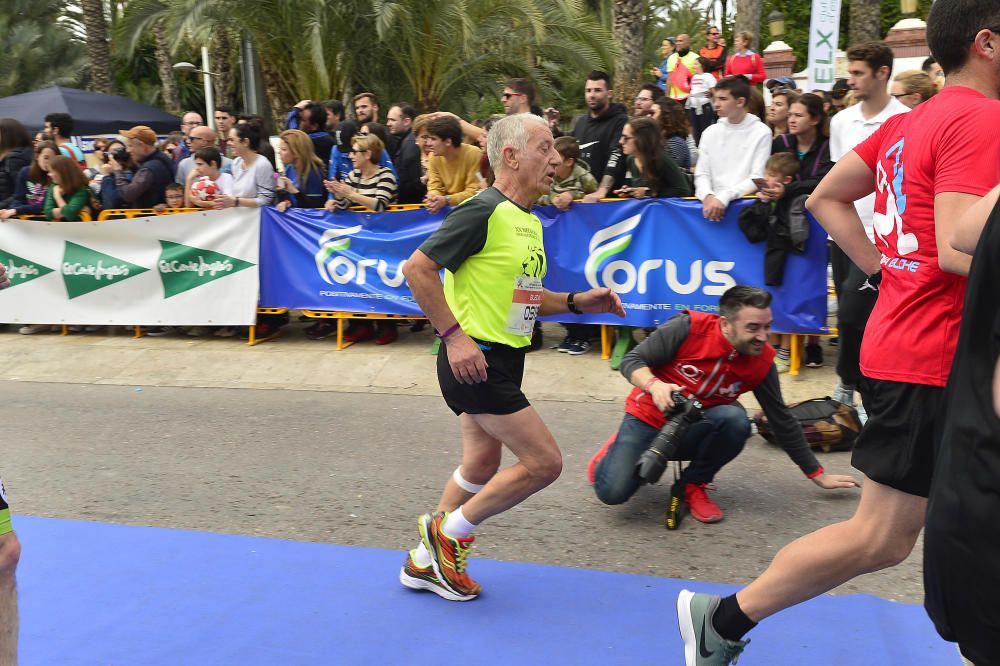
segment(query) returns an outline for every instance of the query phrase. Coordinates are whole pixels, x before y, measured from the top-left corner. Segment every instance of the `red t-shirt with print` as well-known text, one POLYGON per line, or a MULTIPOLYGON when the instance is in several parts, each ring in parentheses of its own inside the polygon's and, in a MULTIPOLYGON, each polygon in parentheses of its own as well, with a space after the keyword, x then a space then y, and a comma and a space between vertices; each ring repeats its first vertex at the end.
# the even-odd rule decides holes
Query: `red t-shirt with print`
POLYGON ((939 193, 963 193, 982 196, 1000 182, 1000 102, 969 88, 952 85, 908 113, 892 117, 854 150, 876 175, 874 225, 877 248, 882 252, 882 280, 879 296, 867 326, 861 350, 861 370, 866 376, 877 379, 944 387, 947 381, 958 337, 966 279, 939 268, 935 231, 934 198, 939 193))

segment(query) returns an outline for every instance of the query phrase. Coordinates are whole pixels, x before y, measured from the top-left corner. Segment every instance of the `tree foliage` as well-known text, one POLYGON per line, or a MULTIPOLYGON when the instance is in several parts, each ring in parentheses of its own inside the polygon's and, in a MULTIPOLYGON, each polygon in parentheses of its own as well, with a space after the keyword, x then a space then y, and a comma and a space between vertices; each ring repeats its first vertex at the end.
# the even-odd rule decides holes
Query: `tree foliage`
POLYGON ((6 0, 3 12, 0 12, 0 35, 3 35, 4 55, 0 64, 0 96, 7 96, 55 85, 73 86, 80 84, 87 63, 83 44, 73 33, 72 27, 65 23, 66 9, 64 3, 57 0, 6 0))

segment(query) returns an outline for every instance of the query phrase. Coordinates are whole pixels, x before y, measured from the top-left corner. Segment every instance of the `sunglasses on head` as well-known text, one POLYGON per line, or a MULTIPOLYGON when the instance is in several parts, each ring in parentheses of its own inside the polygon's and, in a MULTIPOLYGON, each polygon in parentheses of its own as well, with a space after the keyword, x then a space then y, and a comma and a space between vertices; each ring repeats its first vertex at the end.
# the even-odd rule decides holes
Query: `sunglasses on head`
POLYGON ((836 89, 829 92, 830 97, 834 99, 842 99, 846 96, 849 91, 842 89, 836 89))

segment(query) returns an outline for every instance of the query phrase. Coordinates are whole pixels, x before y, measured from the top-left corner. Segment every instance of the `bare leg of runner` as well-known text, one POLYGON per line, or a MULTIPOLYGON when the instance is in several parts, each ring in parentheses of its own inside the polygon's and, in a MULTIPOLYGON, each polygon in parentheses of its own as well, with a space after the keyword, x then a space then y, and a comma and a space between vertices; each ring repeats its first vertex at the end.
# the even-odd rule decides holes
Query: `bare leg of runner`
POLYGON ((8 533, 0 536, 0 666, 16 666, 17 660, 18 628, 18 615, 15 576, 15 570, 20 556, 20 545, 14 533, 8 533))
POLYGON ((812 598, 860 575, 890 567, 902 562, 910 553, 923 526, 927 502, 926 498, 908 494, 867 479, 864 484, 860 504, 854 516, 846 521, 828 526, 796 540, 779 551, 769 567, 761 576, 736 595, 742 611, 756 623, 779 611, 812 598))
MULTIPOLYGON (((485 432, 473 419, 469 414, 461 414, 460 421, 462 435, 463 453, 461 468, 461 475, 467 482, 478 485, 484 485, 492 479, 500 466, 502 451, 502 443, 485 432)), ((436 510, 440 512, 452 512, 475 495, 459 486, 453 477, 449 477, 436 510)))
POLYGON ((477 524, 518 504, 531 495, 549 485, 559 477, 562 467, 562 457, 554 438, 534 408, 529 406, 513 414, 507 415, 476 414, 472 416, 475 422, 485 433, 502 442, 517 456, 518 462, 496 474, 481 491, 463 505, 463 513, 470 523, 477 524))

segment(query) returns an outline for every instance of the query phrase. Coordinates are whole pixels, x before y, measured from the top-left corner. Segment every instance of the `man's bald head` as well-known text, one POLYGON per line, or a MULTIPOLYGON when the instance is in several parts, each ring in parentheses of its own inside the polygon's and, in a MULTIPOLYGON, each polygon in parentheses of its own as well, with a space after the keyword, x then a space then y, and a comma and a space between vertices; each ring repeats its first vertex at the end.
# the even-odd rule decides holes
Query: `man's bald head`
POLYGON ((216 141, 216 134, 214 130, 206 126, 202 125, 194 128, 189 132, 189 137, 201 139, 208 143, 203 145, 214 145, 216 141))

